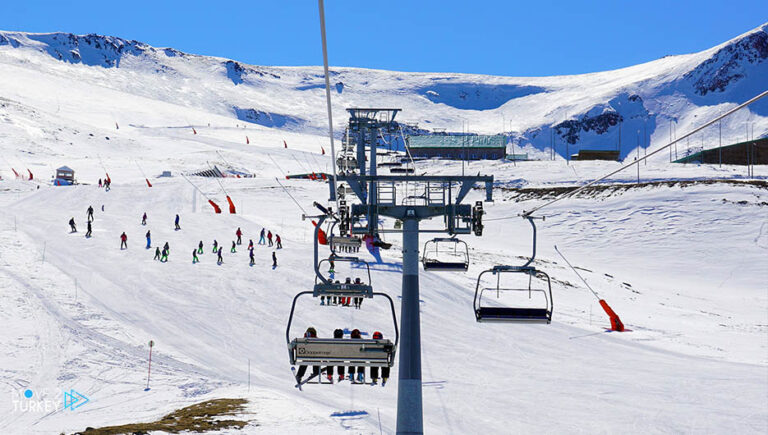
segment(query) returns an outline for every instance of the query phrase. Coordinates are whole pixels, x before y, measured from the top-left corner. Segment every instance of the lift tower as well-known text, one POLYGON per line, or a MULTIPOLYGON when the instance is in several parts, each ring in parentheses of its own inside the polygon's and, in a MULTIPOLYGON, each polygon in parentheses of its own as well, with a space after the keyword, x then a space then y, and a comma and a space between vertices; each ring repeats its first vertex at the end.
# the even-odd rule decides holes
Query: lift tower
MULTIPOLYGON (((381 131, 393 131, 394 119, 400 109, 384 108, 350 108, 348 134, 355 146, 357 170, 340 170, 337 176, 338 183, 345 183, 359 202, 347 207, 345 197, 344 206, 339 209, 343 228, 347 228, 350 234, 377 236, 381 233, 403 232, 403 266, 400 328, 397 427, 397 434, 423 434, 420 319, 419 304, 419 233, 426 232, 437 233, 482 235, 483 201, 478 201, 473 205, 461 203, 477 183, 485 183, 485 201, 492 201, 493 176, 469 176, 377 175, 377 142, 381 131), (403 222, 400 229, 379 228, 379 217, 389 217, 403 222), (420 221, 442 216, 444 224, 442 228, 420 229, 420 221), (409 191, 419 193, 415 195, 402 194, 409 191)), ((331 199, 335 200, 335 189, 331 186, 331 199)))

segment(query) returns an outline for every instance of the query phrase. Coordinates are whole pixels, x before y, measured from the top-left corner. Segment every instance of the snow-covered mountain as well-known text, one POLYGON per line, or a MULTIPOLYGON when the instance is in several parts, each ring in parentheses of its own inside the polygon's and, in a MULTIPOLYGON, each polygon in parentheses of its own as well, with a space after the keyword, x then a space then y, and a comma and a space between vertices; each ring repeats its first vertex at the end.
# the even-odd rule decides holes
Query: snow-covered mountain
MULTIPOLYGON (((286 351, 286 322, 296 293, 313 288, 312 224, 300 217, 329 196, 326 183, 283 178, 287 174, 330 169, 322 69, 248 66, 232 60, 193 55, 112 37, 1 32, 0 41, 0 357, 0 434, 72 433, 90 427, 156 421, 177 408, 215 398, 244 398, 250 403, 233 418, 248 422, 241 433, 389 434, 395 431, 399 362, 386 386, 352 386, 346 381, 295 389, 286 351), (275 250, 279 266, 272 269, 272 248, 257 245, 253 267, 243 246, 227 252, 238 228, 255 241, 262 227, 280 235, 285 249, 275 250), (177 173, 207 169, 209 164, 249 171, 255 177, 216 179, 190 176, 193 187, 177 173), (75 169, 79 185, 56 188, 48 180, 61 164, 75 169), (62 393, 74 390, 90 399, 75 410, 63 408, 62 393), (237 214, 214 214, 207 199, 223 203, 228 194, 237 206, 237 214), (169 242, 171 253, 168 262, 153 261, 154 248, 169 242), (83 237, 87 207, 94 207, 93 237, 83 237), (225 247, 224 262, 218 266, 210 247, 214 240, 225 247), (204 242, 200 263, 194 264, 189 252, 204 242), (114 183, 108 192, 96 185, 108 173, 114 183), (34 173, 34 180, 15 178, 12 171, 34 173), (128 235, 128 249, 118 249, 122 232, 128 235), (70 233, 67 223, 74 216, 79 232, 70 233), (148 341, 154 341, 149 381, 148 341), (151 249, 144 246, 146 231, 151 231, 151 249), (176 214, 181 216, 180 231, 172 226, 176 214)), ((468 272, 420 274, 420 295, 425 433, 768 433, 768 282, 767 166, 757 166, 750 177, 743 166, 673 165, 663 157, 611 178, 613 185, 551 205, 538 225, 536 266, 552 276, 554 311, 552 325, 477 324, 472 308, 478 274, 496 264, 521 264, 531 251, 530 226, 517 216, 560 188, 588 181, 617 167, 616 162, 525 161, 415 162, 419 174, 493 173, 495 202, 486 204, 484 237, 464 237, 471 249, 468 272), (631 331, 612 333, 597 301, 553 249, 555 243, 631 331)), ((514 131, 515 144, 546 157, 553 130, 560 155, 579 146, 614 147, 620 126, 625 156, 645 127, 654 147, 666 141, 671 118, 680 132, 766 88, 766 25, 724 44, 697 54, 670 57, 621 70, 566 77, 518 78, 334 68, 334 119, 340 132, 348 105, 403 107, 402 121, 418 122, 421 127, 460 130, 463 120, 476 132, 514 131)), ((298 337, 310 324, 326 337, 337 327, 395 335, 389 308, 379 297, 364 302, 361 309, 321 306, 315 298, 301 299, 290 334, 298 337)), ((399 314, 402 248, 399 234, 384 234, 393 247, 371 271, 373 288, 391 296, 399 314)), ((723 123, 724 140, 743 138, 747 120, 759 137, 767 131, 765 103, 760 103, 723 123)), ((337 265, 337 277, 363 273, 337 265)), ((473 190, 464 202, 483 199, 473 190)))
MULTIPOLYGON (((581 149, 620 149, 624 157, 637 146, 655 146, 670 138, 670 128, 680 133, 768 88, 768 23, 725 43, 699 53, 664 57, 658 60, 617 70, 582 75, 530 78, 434 73, 409 73, 353 68, 332 68, 334 89, 334 115, 339 133, 346 118, 345 107, 373 105, 404 108, 400 121, 418 122, 421 127, 460 131, 465 121, 471 131, 482 133, 511 132, 514 145, 527 147, 531 153, 545 152, 554 144, 556 153, 563 156, 581 149)), ((62 78, 76 78, 79 83, 107 88, 174 105, 179 105, 255 124, 297 132, 321 133, 324 128, 323 79, 320 67, 275 67, 247 65, 233 60, 184 53, 171 48, 156 48, 140 42, 108 36, 58 33, 42 34, 0 32, 0 64, 20 69, 4 80, 30 80, 28 86, 36 86, 25 70, 62 78)), ((724 139, 733 142, 745 139, 745 122, 750 121, 758 138, 768 132, 768 103, 762 103, 724 122, 724 139)), ((47 106, 51 108, 65 100, 64 89, 48 94, 47 106)), ((712 129, 701 136, 704 146, 713 144, 719 133, 712 129)), ((116 107, 112 112, 113 119, 134 122, 128 114, 116 107)), ((6 98, 12 98, 7 90, 0 88, 6 98)))

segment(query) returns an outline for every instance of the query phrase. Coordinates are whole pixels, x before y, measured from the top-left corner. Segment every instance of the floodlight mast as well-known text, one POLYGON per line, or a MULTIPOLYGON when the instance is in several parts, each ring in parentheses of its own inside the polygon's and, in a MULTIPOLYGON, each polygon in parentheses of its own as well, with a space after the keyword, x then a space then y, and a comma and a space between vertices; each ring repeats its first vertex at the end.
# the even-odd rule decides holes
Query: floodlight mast
POLYGON ((380 217, 393 218, 402 221, 403 249, 403 260, 398 377, 397 434, 423 434, 420 314, 419 307, 420 292, 419 283, 419 232, 440 232, 452 235, 476 233, 479 237, 482 233, 482 200, 473 206, 461 203, 477 183, 485 183, 486 201, 492 201, 493 176, 455 176, 377 175, 376 154, 379 130, 393 131, 393 120, 400 109, 370 108, 350 108, 349 133, 356 145, 357 171, 341 171, 337 178, 341 182, 346 182, 360 204, 351 204, 349 214, 351 234, 365 234, 373 236, 379 233, 378 222, 380 217), (423 205, 413 205, 397 198, 398 189, 407 183, 423 185, 428 198, 423 205), (445 224, 442 229, 420 229, 420 222, 434 217, 443 217, 445 224), (366 163, 366 146, 368 146, 368 160, 366 163))

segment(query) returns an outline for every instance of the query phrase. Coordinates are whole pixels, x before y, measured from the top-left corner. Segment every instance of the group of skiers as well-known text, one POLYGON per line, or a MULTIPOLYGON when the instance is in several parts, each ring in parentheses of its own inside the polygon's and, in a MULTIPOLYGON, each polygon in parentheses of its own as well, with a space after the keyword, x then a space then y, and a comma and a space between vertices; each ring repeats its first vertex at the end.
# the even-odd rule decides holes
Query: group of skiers
POLYGON ((103 183, 101 178, 99 178, 98 183, 99 188, 100 188, 104 187, 106 191, 109 191, 111 188, 111 179, 109 178, 107 178, 103 181, 103 183))
MULTIPOLYGON (((337 366, 336 370, 339 382, 345 380, 345 370, 348 376, 346 379, 353 383, 365 383, 365 366, 349 366, 348 369, 343 366, 337 366)), ((304 383, 313 377, 319 377, 323 371, 329 381, 333 382, 334 367, 330 366, 323 368, 320 366, 313 366, 312 371, 312 376, 306 380, 302 381, 307 369, 306 365, 300 365, 296 375, 296 380, 299 384, 304 383)), ((370 371, 371 385, 377 385, 379 377, 379 367, 371 367, 370 371)), ((390 367, 382 367, 381 374, 382 382, 381 386, 385 386, 390 374, 390 367)), ((308 327, 304 335, 305 338, 317 338, 317 330, 313 327, 308 327)), ((357 329, 350 331, 350 339, 362 339, 362 333, 357 329)), ((344 339, 344 331, 341 329, 336 329, 333 333, 333 339, 344 339)), ((379 340, 383 339, 383 333, 376 331, 372 334, 372 338, 379 340)))
MULTIPOLYGON (((281 235, 275 234, 273 243, 273 233, 265 228, 261 229, 259 244, 264 245, 273 246, 277 249, 283 249, 281 235)), ((168 242, 165 242, 162 250, 158 247, 156 247, 154 259, 163 262, 167 262, 170 251, 168 242)), ((94 209, 90 205, 87 210, 87 232, 85 236, 89 239, 92 235, 92 223, 94 219, 94 209)), ((237 246, 242 244, 243 231, 238 227, 235 233, 236 239, 232 241, 230 252, 237 253, 237 246)), ((193 250, 192 255, 192 264, 200 262, 198 255, 204 254, 204 245, 202 240, 198 243, 198 248, 193 250)), ((217 264, 223 264, 222 248, 215 239, 213 242, 213 253, 217 255, 217 264)), ((249 262, 250 266, 255 265, 254 246, 253 240, 249 239, 249 262)), ((127 235, 125 231, 120 236, 120 250, 127 250, 127 235)), ((146 249, 151 249, 151 230, 148 230, 145 235, 146 241, 146 249)), ((174 230, 177 231, 181 230, 180 223, 180 217, 177 213, 174 220, 174 230)), ((70 228, 72 233, 77 232, 74 216, 69 221, 70 228)), ((141 219, 141 225, 146 226, 148 217, 146 212, 144 212, 141 219)), ((277 267, 277 259, 275 251, 272 252, 273 269, 277 267)), ((104 184, 108 186, 108 179, 104 184)), ((102 205, 102 212, 104 208, 102 205)))

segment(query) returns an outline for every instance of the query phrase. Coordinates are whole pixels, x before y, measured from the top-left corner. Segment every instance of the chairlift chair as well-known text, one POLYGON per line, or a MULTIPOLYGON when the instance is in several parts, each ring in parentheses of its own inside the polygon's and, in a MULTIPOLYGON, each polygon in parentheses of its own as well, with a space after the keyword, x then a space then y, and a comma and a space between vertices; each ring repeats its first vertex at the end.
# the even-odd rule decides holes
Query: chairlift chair
POLYGON ((469 252, 467 243, 457 238, 453 237, 451 238, 435 238, 426 242, 423 250, 422 263, 424 271, 467 271, 469 266, 469 252))
POLYGON ((393 367, 395 360, 396 349, 399 341, 399 334, 394 304, 390 296, 384 293, 376 292, 371 292, 370 297, 383 297, 389 301, 395 333, 395 340, 383 339, 309 338, 305 337, 290 339, 290 329, 294 314, 297 300, 303 295, 312 295, 314 291, 303 291, 295 296, 293 302, 286 330, 286 340, 288 348, 290 364, 294 365, 333 366, 393 367))
POLYGON ((553 310, 553 301, 550 277, 544 272, 530 266, 496 266, 481 273, 478 278, 473 306, 477 322, 487 323, 491 322, 526 323, 533 323, 550 324, 553 310), (526 294, 530 300, 534 294, 543 295, 543 303, 535 307, 512 306, 500 307, 486 304, 488 298, 487 293, 495 293, 498 298, 503 294, 526 294), (501 278, 502 274, 523 274, 528 275, 528 283, 527 288, 513 288, 501 286, 501 278), (492 287, 482 287, 482 278, 485 273, 490 273, 496 276, 496 285, 492 287), (534 278, 545 278, 547 285, 546 289, 532 287, 532 280, 534 278))

